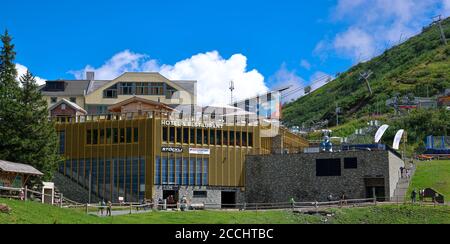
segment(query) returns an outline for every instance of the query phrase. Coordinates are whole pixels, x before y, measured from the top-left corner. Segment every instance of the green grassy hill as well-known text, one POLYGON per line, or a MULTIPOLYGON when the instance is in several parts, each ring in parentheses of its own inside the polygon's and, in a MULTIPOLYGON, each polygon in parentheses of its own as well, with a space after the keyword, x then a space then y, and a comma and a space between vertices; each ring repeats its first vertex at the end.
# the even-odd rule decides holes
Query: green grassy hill
POLYGON ((406 223, 413 224, 439 224, 443 223, 450 224, 450 206, 439 206, 435 207, 427 206, 396 205, 367 207, 363 208, 341 209, 329 209, 335 216, 326 218, 321 216, 313 216, 301 214, 296 214, 289 211, 244 211, 240 212, 232 211, 207 211, 185 212, 155 212, 142 214, 100 218, 95 216, 87 215, 81 210, 63 209, 33 202, 27 202, 12 200, 0 199, 0 203, 6 204, 12 208, 12 214, 6 214, 0 213, 0 224, 321 224, 325 223, 332 224, 402 224, 406 223))
MULTIPOLYGON (((450 88, 450 45, 444 46, 441 40, 438 26, 433 26, 424 29, 421 34, 413 37, 402 44, 394 47, 375 58, 365 63, 361 63, 338 76, 335 80, 329 83, 312 93, 284 106, 283 111, 284 123, 289 126, 308 124, 316 121, 329 120, 332 127, 335 122, 335 101, 342 109, 343 114, 341 122, 345 123, 368 116, 378 110, 385 114, 384 119, 391 121, 393 109, 386 106, 386 100, 393 97, 397 92, 400 96, 411 94, 420 97, 433 96, 443 92, 446 88, 450 88), (374 93, 371 97, 365 82, 359 80, 360 72, 370 70, 374 73, 369 79, 374 93)), ((433 119, 441 113, 447 113, 444 118, 444 126, 437 124, 432 124, 439 130, 434 132, 446 132, 446 128, 450 128, 450 116, 448 112, 434 111, 433 119)), ((446 36, 450 38, 450 17, 442 22, 446 36)), ((407 123, 401 120, 397 122, 399 126, 407 123)))
POLYGON ((431 188, 444 195, 445 201, 450 202, 450 160, 441 160, 443 161, 419 162, 418 164, 416 173, 412 180, 410 188, 406 197, 410 196, 413 189, 420 190, 420 189, 431 188))

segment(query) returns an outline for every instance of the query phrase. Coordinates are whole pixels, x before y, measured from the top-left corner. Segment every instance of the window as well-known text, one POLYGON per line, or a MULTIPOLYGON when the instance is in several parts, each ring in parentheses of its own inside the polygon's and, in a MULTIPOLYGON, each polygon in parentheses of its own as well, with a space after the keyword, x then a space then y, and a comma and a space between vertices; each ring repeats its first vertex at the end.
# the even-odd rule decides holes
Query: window
POLYGON ((134 139, 134 143, 138 143, 139 141, 139 130, 137 127, 135 128, 134 129, 133 135, 134 139))
POLYGON ((86 144, 90 145, 91 143, 92 145, 92 130, 87 130, 86 133, 86 144))
POLYGON ((243 147, 247 147, 248 146, 247 141, 248 141, 247 134, 248 136, 247 132, 242 132, 242 145, 243 147))
POLYGON ((105 131, 104 129, 100 129, 100 137, 99 144, 104 144, 105 142, 105 131))
POLYGON ((118 128, 113 128, 112 133, 113 131, 113 143, 116 144, 119 142, 118 137, 119 137, 118 132, 118 128))
POLYGON ((223 134, 223 145, 228 145, 228 131, 224 131, 223 134))
POLYGON ((125 130, 124 128, 120 128, 120 133, 119 137, 120 139, 120 143, 125 143, 125 130))
POLYGON ((170 160, 169 158, 169 184, 175 184, 175 161, 172 157, 170 160))
POLYGON ((162 134, 163 142, 167 142, 168 140, 168 129, 167 127, 163 127, 163 133, 162 131, 163 136, 162 134))
POLYGON ((222 145, 222 132, 221 130, 217 130, 216 133, 216 145, 222 145))
POLYGON ((126 130, 126 143, 132 143, 132 129, 131 127, 127 127, 126 130))
POLYGON ((189 174, 188 167, 189 167, 188 163, 188 159, 183 159, 183 185, 187 186, 188 184, 189 186, 189 174))
POLYGON ((70 102, 75 103, 76 103, 76 99, 77 101, 76 97, 70 97, 70 102))
POLYGON ((155 169, 155 185, 160 185, 161 183, 161 161, 159 157, 156 158, 155 169))
POLYGON ((251 133, 248 133, 248 145, 249 147, 253 147, 253 133, 249 132, 251 133))
POLYGON ((58 131, 59 141, 59 154, 64 154, 65 152, 65 133, 64 131, 60 131, 59 133, 58 131))
POLYGON ((183 128, 183 142, 184 144, 188 144, 189 142, 189 129, 187 128, 183 128))
POLYGON ((51 97, 51 102, 52 104, 57 103, 57 97, 51 97))
POLYGON ((235 133, 234 131, 230 131, 230 134, 229 139, 230 137, 229 144, 230 146, 234 146, 235 144, 235 133))
POLYGON ((339 159, 317 159, 316 162, 316 176, 320 177, 323 176, 341 176, 341 159, 337 158, 339 159))
POLYGON ((194 191, 193 193, 193 197, 196 198, 207 198, 207 191, 194 191))
POLYGON ((105 90, 104 89, 103 96, 105 98, 117 98, 117 84, 113 86, 105 90))
POLYGON ((151 83, 150 85, 151 89, 151 93, 149 94, 154 95, 162 95, 164 94, 163 87, 164 89, 164 84, 162 83, 151 83))
POLYGON ((237 131, 239 132, 236 132, 236 146, 241 146, 241 132, 237 131))
POLYGON ((174 127, 170 127, 169 132, 169 142, 171 143, 175 143, 175 129, 174 127))
POLYGON ((166 98, 169 99, 173 97, 173 96, 177 91, 177 90, 169 86, 166 86, 166 98))
POLYGON ((208 184, 208 171, 209 161, 208 159, 204 159, 203 162, 203 174, 202 185, 207 186, 208 184))
POLYGON ((136 83, 136 95, 146 95, 148 94, 144 91, 146 90, 148 91, 147 84, 145 83, 136 83), (147 89, 145 89, 146 87, 147 89))
POLYGON ((209 138, 210 136, 209 140, 209 144, 214 145, 215 143, 215 133, 214 129, 210 129, 209 132, 209 138))
POLYGON ((168 166, 168 162, 166 158, 163 158, 162 161, 162 184, 164 185, 168 184, 168 176, 167 172, 168 166))
POLYGON ((189 170, 189 185, 193 186, 194 184, 195 186, 195 159, 193 158, 190 159, 189 170))
POLYGON ((203 131, 203 144, 208 144, 208 136, 209 138, 208 130, 206 129, 204 130, 203 131))
POLYGON ((120 93, 118 94, 123 95, 133 95, 133 93, 134 83, 128 82, 123 82, 121 83, 120 84, 120 93))
POLYGON ((357 158, 344 158, 344 168, 347 169, 357 169, 357 160, 358 162, 357 158))
POLYGON ((200 159, 197 159, 196 164, 196 184, 194 185, 198 186, 201 186, 202 174, 202 159, 198 158, 200 159))
POLYGON ((112 142, 112 130, 111 128, 107 128, 106 131, 106 144, 111 144, 112 142))
POLYGON ((182 169, 182 162, 181 158, 177 158, 179 159, 176 159, 176 183, 177 185, 181 185, 182 183, 182 175, 183 177, 182 172, 183 174, 182 169))
POLYGON ((195 144, 195 129, 190 129, 190 133, 189 138, 190 136, 190 142, 188 143, 192 144, 195 144))
POLYGON ((61 104, 61 110, 66 110, 66 104, 61 104))
POLYGON ((202 129, 197 129, 196 134, 196 139, 197 137, 196 144, 203 144, 202 141, 202 129))
POLYGON ((181 143, 182 139, 182 128, 176 128, 176 141, 177 143, 181 143))
POLYGON ((95 129, 93 130, 92 131, 92 144, 97 145, 98 143, 98 131, 99 130, 95 129))

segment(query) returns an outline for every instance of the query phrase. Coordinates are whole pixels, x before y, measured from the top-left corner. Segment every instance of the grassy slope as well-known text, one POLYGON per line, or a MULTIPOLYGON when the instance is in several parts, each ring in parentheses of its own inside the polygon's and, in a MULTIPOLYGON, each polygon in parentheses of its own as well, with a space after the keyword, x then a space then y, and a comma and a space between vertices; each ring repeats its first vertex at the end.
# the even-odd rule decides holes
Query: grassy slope
MULTIPOLYGON (((120 224, 236 224, 294 224, 317 223, 324 223, 324 217, 294 214, 288 211, 278 211, 256 212, 252 211, 240 212, 224 212, 210 211, 188 212, 155 212, 146 214, 123 216, 107 218, 101 218, 93 216, 89 216, 78 210, 62 209, 32 202, 22 202, 11 200, 0 199, 0 203, 5 203, 12 207, 13 211, 11 215, 0 214, 0 224, 5 223, 15 224, 19 223, 32 224, 36 223, 51 224, 120 224)), ((401 205, 399 206, 383 206, 363 208, 345 209, 331 209, 336 215, 328 219, 327 223, 342 224, 340 223, 353 224, 361 224, 372 223, 379 224, 383 223, 392 224, 411 223, 415 224, 424 223, 450 223, 450 207, 433 207, 405 206, 401 205)))
POLYGON ((409 190, 407 196, 411 196, 410 195, 413 189, 417 189, 432 188, 445 196, 446 202, 450 201, 450 160, 442 160, 444 161, 419 162, 415 176, 414 176, 409 190))
MULTIPOLYGON (((438 28, 435 26, 427 29, 421 34, 412 38, 406 42, 389 50, 370 61, 353 67, 333 81, 307 96, 287 105, 283 108, 284 122, 288 125, 300 125, 314 121, 328 119, 332 126, 335 122, 334 112, 336 101, 342 109, 345 114, 342 122, 347 122, 364 116, 375 111, 379 107, 384 114, 393 111, 385 106, 385 101, 396 93, 403 95, 411 93, 417 96, 427 96, 427 86, 430 95, 436 95, 450 86, 450 44, 445 47, 441 44, 438 28), (363 82, 359 81, 359 73, 369 69, 375 73, 370 79, 374 95, 369 98, 367 88, 363 82)), ((450 37, 450 18, 444 21, 445 34, 450 37)))

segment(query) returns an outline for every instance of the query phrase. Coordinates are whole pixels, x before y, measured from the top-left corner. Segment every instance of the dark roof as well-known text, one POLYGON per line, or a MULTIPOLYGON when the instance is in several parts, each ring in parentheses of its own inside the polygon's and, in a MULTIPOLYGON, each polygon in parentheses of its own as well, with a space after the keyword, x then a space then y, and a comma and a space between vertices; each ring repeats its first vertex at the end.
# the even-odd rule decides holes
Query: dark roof
POLYGON ((66 86, 64 91, 44 91, 45 86, 42 86, 41 91, 42 95, 53 96, 83 96, 88 89, 90 81, 86 80, 57 80, 53 81, 46 81, 49 82, 65 82, 66 86))
POLYGON ((29 165, 16 163, 11 162, 2 160, 0 160, 0 171, 15 173, 20 173, 25 174, 42 176, 44 174, 42 173, 33 167, 29 165))
POLYGON ((99 89, 105 85, 106 84, 112 81, 104 80, 93 80, 95 81, 91 81, 88 87, 86 95, 87 94, 89 94, 99 89))

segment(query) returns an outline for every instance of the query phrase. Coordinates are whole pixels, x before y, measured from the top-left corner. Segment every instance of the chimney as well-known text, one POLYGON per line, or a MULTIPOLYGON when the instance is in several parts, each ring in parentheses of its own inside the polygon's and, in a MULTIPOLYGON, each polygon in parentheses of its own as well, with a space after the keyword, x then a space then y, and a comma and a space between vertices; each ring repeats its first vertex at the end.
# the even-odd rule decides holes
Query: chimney
POLYGON ((94 80, 95 76, 95 72, 89 71, 87 72, 86 73, 86 79, 91 81, 94 80))

